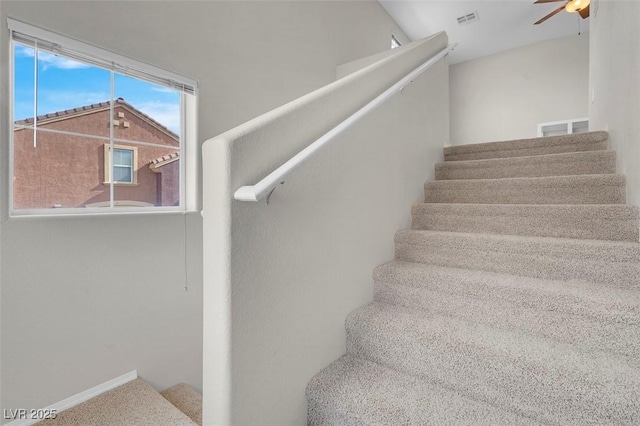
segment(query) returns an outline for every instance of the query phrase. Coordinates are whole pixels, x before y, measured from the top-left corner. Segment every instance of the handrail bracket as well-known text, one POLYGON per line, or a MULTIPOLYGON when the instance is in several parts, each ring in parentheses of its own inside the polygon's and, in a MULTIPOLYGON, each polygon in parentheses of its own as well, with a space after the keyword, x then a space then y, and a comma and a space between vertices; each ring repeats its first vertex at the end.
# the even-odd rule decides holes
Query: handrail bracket
MULTIPOLYGON (((278 186, 274 187, 273 187, 266 197, 266 204, 269 205, 269 201, 271 196, 276 189, 277 187, 278 186)), ((285 181, 281 181, 280 184, 280 185, 284 185, 285 183, 285 181)))

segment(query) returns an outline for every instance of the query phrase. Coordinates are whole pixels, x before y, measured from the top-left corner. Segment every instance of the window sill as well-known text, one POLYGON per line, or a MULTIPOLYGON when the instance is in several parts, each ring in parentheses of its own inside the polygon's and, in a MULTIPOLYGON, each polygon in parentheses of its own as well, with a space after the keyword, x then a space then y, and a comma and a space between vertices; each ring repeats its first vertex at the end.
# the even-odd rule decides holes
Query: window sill
MULTIPOLYGON (((140 185, 140 184, 136 182, 130 183, 117 182, 113 184, 113 185, 117 187, 135 187, 140 185)), ((104 184, 102 185, 109 186, 111 185, 111 182, 109 182, 106 181, 102 183, 104 184)))
POLYGON ((100 217, 117 216, 158 215, 183 215, 187 213, 195 214, 197 211, 186 210, 181 207, 116 207, 112 208, 106 207, 80 208, 54 209, 31 209, 17 210, 10 212, 9 219, 23 220, 36 219, 47 219, 56 217, 61 218, 77 218, 102 216, 100 217))

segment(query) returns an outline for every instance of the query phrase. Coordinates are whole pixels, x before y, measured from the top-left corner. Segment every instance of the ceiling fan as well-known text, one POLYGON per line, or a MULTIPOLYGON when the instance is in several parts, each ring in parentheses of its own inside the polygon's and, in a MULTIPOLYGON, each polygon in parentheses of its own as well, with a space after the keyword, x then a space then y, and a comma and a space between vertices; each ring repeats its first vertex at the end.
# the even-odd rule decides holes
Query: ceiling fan
MULTIPOLYGON (((581 17, 585 20, 589 15, 589 10, 590 0, 570 0, 560 7, 556 9, 533 24, 537 25, 545 21, 560 12, 564 9, 568 12, 578 12, 581 17)), ((557 2, 566 0, 538 0, 533 3, 535 4, 557 2)))

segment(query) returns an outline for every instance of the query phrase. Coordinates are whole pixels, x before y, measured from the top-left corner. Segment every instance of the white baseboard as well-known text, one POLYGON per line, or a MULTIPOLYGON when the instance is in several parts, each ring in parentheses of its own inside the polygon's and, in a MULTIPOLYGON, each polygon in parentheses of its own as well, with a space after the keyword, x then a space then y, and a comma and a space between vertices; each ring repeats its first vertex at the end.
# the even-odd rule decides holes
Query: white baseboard
MULTIPOLYGON (((51 405, 39 411, 50 412, 54 410, 56 413, 60 413, 81 403, 117 387, 136 379, 138 377, 137 370, 134 370, 123 375, 96 386, 51 405)), ((29 426, 34 424, 41 420, 40 418, 30 418, 30 410, 27 410, 26 416, 27 418, 15 420, 5 424, 4 426, 29 426)))

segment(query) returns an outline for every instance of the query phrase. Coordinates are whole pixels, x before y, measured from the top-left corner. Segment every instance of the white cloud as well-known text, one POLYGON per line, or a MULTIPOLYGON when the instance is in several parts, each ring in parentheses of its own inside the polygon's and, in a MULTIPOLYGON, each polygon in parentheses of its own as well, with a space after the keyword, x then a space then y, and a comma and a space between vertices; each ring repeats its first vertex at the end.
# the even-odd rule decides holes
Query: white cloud
POLYGON ((40 90, 39 93, 40 97, 39 102, 45 101, 52 102, 56 101, 67 104, 72 104, 76 107, 84 106, 90 104, 108 101, 111 95, 107 92, 93 91, 95 92, 88 92, 64 90, 40 90))
POLYGON ((15 45, 15 56, 20 57, 29 57, 33 58, 34 56, 34 49, 29 47, 19 45, 15 45))
POLYGON ((43 70, 47 70, 48 68, 69 69, 78 69, 89 68, 90 65, 79 62, 66 58, 59 56, 54 55, 46 52, 39 52, 38 57, 39 63, 43 65, 43 70))
POLYGON ((168 87, 153 85, 151 89, 156 92, 163 93, 173 94, 177 94, 178 92, 174 89, 172 89, 168 87))
POLYGON ((47 89, 38 91, 38 113, 43 114, 55 112, 89 105, 107 101, 109 100, 111 94, 104 92, 89 92, 65 90, 55 90, 47 89))
POLYGON ((146 102, 141 102, 133 104, 132 105, 158 122, 167 127, 176 133, 179 133, 180 127, 180 109, 178 103, 171 103, 155 101, 148 101, 146 102))
MULTIPOLYGON (((82 69, 91 67, 90 65, 72 60, 64 57, 55 55, 47 52, 39 51, 38 54, 38 61, 45 71, 50 68, 65 69, 82 69)), ((16 46, 16 56, 21 57, 28 57, 33 58, 35 55, 35 50, 31 48, 23 46, 16 46)))

